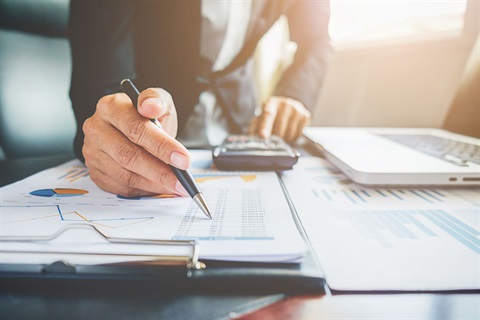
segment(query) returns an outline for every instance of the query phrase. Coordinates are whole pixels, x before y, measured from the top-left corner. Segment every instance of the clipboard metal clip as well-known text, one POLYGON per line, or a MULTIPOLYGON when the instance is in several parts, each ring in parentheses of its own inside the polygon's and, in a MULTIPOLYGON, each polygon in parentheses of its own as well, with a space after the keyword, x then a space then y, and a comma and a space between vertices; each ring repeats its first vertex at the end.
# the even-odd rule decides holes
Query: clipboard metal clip
MULTIPOLYGON (((139 245, 152 245, 167 246, 190 247, 190 255, 163 255, 144 253, 126 253, 82 252, 74 251, 70 252, 61 250, 10 250, 2 248, 1 252, 12 254, 22 254, 26 253, 31 254, 46 254, 67 256, 71 255, 92 256, 96 256, 126 258, 134 263, 137 258, 143 263, 150 265, 175 265, 184 264, 188 270, 197 270, 206 268, 205 264, 199 260, 199 244, 193 240, 172 240, 142 239, 110 237, 94 226, 90 224, 73 223, 64 226, 51 235, 31 236, 0 236, 0 242, 17 242, 30 243, 51 242, 57 239, 63 234, 74 229, 87 229, 94 232, 104 240, 109 243, 114 244, 139 245)), ((124 262, 128 264, 131 262, 124 262)))

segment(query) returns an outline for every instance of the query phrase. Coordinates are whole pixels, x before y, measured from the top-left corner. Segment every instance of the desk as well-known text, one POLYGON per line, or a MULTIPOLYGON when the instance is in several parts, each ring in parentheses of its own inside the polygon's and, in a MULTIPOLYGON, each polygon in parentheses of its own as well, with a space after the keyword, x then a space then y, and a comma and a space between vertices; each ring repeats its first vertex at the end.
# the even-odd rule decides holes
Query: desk
POLYGON ((476 294, 386 294, 363 295, 298 296, 290 297, 257 311, 238 318, 242 320, 297 319, 465 319, 478 319, 480 315, 480 295, 476 294))
MULTIPOLYGON (((480 319, 480 294, 364 294, 348 295, 332 294, 327 290, 327 294, 303 296, 287 296, 281 293, 269 295, 254 294, 250 295, 244 294, 166 292, 160 288, 146 288, 133 285, 129 287, 113 283, 102 288, 90 283, 76 284, 56 282, 49 283, 48 287, 20 281, 11 283, 0 283, 0 319, 225 319, 232 318, 245 320, 258 319, 345 319, 349 318, 366 319, 390 319, 395 318, 414 319, 480 319)), ((69 156, 55 156, 57 157, 4 162, 0 163, 2 185, 27 176, 35 172, 68 160, 69 156)))
POLYGON ((478 319, 480 315, 480 294, 397 294, 288 296, 277 294, 267 296, 232 294, 195 294, 164 292, 159 288, 154 291, 145 291, 140 288, 119 288, 98 288, 94 286, 78 286, 55 286, 48 288, 31 288, 23 290, 1 287, 0 292, 0 319, 100 319, 104 320, 113 319, 238 319, 242 320, 313 319, 470 319, 478 319))

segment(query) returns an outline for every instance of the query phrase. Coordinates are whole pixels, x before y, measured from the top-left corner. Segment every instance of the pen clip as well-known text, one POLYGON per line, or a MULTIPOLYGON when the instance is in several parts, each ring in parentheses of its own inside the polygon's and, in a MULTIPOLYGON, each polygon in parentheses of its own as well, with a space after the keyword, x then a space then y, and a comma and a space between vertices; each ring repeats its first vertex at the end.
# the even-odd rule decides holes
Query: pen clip
MULTIPOLYGON (((132 103, 137 110, 138 110, 138 97, 140 93, 139 91, 130 79, 125 79, 121 81, 121 86, 124 91, 129 97, 132 102, 132 103)), ((156 125, 158 128, 163 129, 162 125, 161 124, 158 120, 159 119, 149 119, 152 123, 156 125)))

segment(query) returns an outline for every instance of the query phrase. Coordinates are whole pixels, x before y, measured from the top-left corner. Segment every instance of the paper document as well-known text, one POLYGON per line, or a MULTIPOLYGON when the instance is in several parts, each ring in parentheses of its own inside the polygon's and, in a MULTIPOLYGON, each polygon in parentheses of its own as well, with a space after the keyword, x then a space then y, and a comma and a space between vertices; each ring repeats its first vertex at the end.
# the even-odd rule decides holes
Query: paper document
MULTIPOLYGON (((213 220, 208 220, 191 198, 164 195, 128 199, 102 191, 91 180, 85 167, 78 161, 72 161, 37 174, 1 189, 1 208, 0 233, 1 237, 22 236, 51 236, 67 224, 86 224, 93 225, 109 237, 116 237, 136 239, 197 240, 200 246, 200 258, 207 259, 270 262, 296 261, 304 255, 307 249, 295 223, 276 174, 270 172, 234 173, 225 173, 212 170, 210 152, 194 152, 192 172, 213 213, 213 220)), ((90 230, 73 230, 66 232, 58 239, 49 243, 14 243, 0 242, 1 252, 0 262, 5 263, 18 261, 7 252, 18 250, 35 252, 39 251, 80 252, 108 252, 170 254, 179 250, 152 246, 139 247, 130 245, 120 246, 106 243, 90 230)), ((98 263, 98 257, 90 263, 98 263)))
POLYGON ((319 158, 302 157, 293 172, 285 172, 282 177, 325 274, 327 282, 332 289, 343 290, 438 290, 480 289, 480 189, 428 188, 369 188, 355 184, 327 162, 319 158))

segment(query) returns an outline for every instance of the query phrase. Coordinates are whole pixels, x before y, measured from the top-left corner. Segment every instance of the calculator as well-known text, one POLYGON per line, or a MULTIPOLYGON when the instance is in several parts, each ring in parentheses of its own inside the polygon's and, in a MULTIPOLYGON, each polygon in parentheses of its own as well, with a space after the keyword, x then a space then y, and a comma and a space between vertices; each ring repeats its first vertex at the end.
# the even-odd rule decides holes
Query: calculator
POLYGON ((287 170, 292 169, 293 165, 297 163, 300 154, 278 136, 272 136, 268 138, 262 138, 258 136, 248 135, 230 135, 225 139, 221 145, 217 147, 212 151, 213 155, 213 162, 218 169, 223 170, 287 170))

